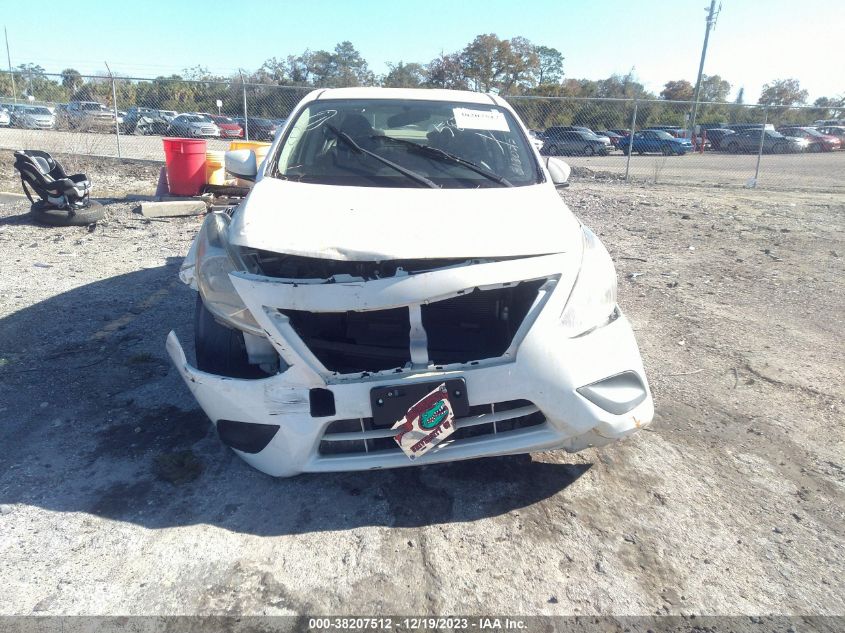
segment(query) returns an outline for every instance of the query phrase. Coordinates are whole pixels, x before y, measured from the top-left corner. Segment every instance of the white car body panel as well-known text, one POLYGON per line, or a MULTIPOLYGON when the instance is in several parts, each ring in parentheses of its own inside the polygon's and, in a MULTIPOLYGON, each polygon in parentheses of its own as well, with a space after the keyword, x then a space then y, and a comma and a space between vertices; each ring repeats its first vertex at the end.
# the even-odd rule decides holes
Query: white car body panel
MULTIPOLYGON (((215 425, 224 420, 279 427, 270 441, 256 453, 233 449, 248 463, 271 476, 291 476, 299 473, 387 468, 562 448, 573 452, 624 438, 651 422, 654 406, 631 325, 617 307, 607 322, 574 337, 560 320, 578 279, 585 250, 581 226, 561 199, 538 155, 545 182, 521 187, 474 189, 376 188, 308 184, 271 178, 265 172, 284 135, 279 133, 258 172, 256 186, 235 212, 226 234, 230 244, 303 257, 356 262, 419 259, 456 259, 464 263, 369 280, 342 275, 329 279, 288 279, 233 271, 228 279, 265 336, 246 335, 247 347, 262 346, 281 361, 278 373, 261 379, 237 379, 206 373, 190 365, 173 331, 167 338, 167 351, 194 397, 215 425), (529 280, 544 280, 505 352, 499 356, 443 365, 415 362, 412 317, 411 364, 390 370, 340 373, 326 367, 298 334, 284 310, 363 313, 405 307, 411 311, 464 293, 507 287, 529 280), (493 432, 444 443, 412 462, 399 450, 369 450, 370 442, 393 436, 389 428, 366 428, 365 420, 374 416, 369 393, 376 387, 436 382, 464 378, 470 406, 490 406, 490 412, 456 419, 457 428, 488 425, 493 432), (636 383, 608 393, 620 402, 600 406, 582 390, 626 374, 636 383), (312 388, 331 391, 336 411, 326 416, 313 415, 309 400, 312 388), (323 453, 323 442, 363 441, 364 453, 323 453), (541 413, 541 423, 497 431, 499 424, 541 413), (414 232, 422 217, 424 226, 448 227, 432 241, 414 232), (329 429, 336 422, 360 422, 360 429, 338 433, 329 429), (528 401, 512 410, 495 404, 528 401)), ((288 119, 289 124, 308 101, 326 98, 394 98, 461 101, 510 107, 495 96, 455 91, 353 88, 311 92, 288 119)), ((196 239, 179 274, 184 282, 197 288, 195 262, 200 255, 196 239)))
POLYGON ((530 255, 554 253, 565 249, 568 238, 577 237, 578 224, 553 187, 539 186, 505 188, 440 190, 389 188, 379 189, 376 196, 373 188, 317 185, 265 178, 254 186, 241 212, 234 216, 229 240, 234 244, 298 255, 341 260, 373 260, 530 255), (435 240, 408 240, 413 218, 426 217, 426 225, 448 227, 435 240))

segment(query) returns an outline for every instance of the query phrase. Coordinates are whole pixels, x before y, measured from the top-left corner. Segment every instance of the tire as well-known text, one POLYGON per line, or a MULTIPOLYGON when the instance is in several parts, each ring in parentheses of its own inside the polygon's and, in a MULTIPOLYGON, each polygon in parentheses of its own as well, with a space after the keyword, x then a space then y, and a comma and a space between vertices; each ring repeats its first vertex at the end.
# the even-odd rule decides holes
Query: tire
POLYGON ((783 143, 775 143, 772 148, 772 153, 780 154, 788 152, 788 146, 783 143))
POLYGON ((43 201, 38 201, 31 206, 31 213, 33 217, 37 222, 53 226, 86 226, 97 222, 104 218, 104 208, 98 201, 90 201, 87 207, 71 212, 67 210, 56 208, 43 201))
POLYGON ((739 153, 739 146, 738 144, 734 142, 735 143, 728 143, 726 147, 727 151, 730 153, 735 154, 739 153))
POLYGON ((642 156, 645 153, 644 150, 636 150, 638 155, 642 156))
POLYGON ((809 151, 813 153, 817 153, 822 151, 822 145, 819 143, 814 143, 809 146, 809 151))
POLYGON ((674 151, 671 145, 667 144, 661 147, 661 153, 665 156, 673 155, 674 151))
POLYGON ((557 156, 559 155, 559 151, 557 145, 553 144, 549 146, 548 151, 548 155, 553 156, 557 156))
POLYGON ((249 363, 243 335, 240 331, 227 327, 217 322, 212 314, 205 306, 199 293, 197 293, 194 328, 196 361, 198 369, 214 374, 234 378, 259 378, 268 376, 258 367, 249 363))
POLYGON ((585 156, 592 156, 595 152, 595 150, 592 145, 586 145, 584 148, 583 152, 585 156))

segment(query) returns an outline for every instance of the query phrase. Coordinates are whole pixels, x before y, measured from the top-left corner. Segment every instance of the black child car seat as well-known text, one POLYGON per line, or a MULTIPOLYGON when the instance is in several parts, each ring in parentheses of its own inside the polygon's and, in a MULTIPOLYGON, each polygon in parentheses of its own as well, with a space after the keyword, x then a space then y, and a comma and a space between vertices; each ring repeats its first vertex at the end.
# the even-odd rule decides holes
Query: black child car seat
POLYGON ((94 223, 103 217, 102 205, 90 200, 91 184, 86 175, 82 174, 67 175, 64 169, 49 153, 38 150, 21 150, 14 152, 14 167, 19 172, 25 194, 32 204, 32 212, 37 220, 56 225, 82 225, 94 223), (40 200, 35 200, 30 188, 36 193, 40 200))
POLYGON ((43 201, 56 208, 63 209, 76 209, 86 207, 89 202, 90 182, 85 174, 76 174, 68 176, 62 166, 47 152, 36 150, 21 150, 14 153, 15 159, 14 167, 19 171, 24 190, 31 203, 35 203, 27 185, 33 189, 43 201))

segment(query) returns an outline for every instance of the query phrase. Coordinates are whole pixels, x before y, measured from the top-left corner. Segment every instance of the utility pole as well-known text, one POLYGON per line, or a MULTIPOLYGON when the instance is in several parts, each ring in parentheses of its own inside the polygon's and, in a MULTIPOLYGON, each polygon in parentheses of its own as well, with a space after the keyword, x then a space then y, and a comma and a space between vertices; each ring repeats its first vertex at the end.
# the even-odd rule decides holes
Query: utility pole
MULTIPOLYGON (((711 0, 706 23, 705 35, 703 45, 695 88, 692 112, 690 120, 690 135, 691 141, 694 137, 697 111, 703 72, 707 49, 710 31, 715 25, 718 14, 716 10, 716 0, 711 0)), ((721 3, 718 10, 721 11, 721 3)))
POLYGON ((17 103, 15 86, 14 77, 12 70, 9 48, 8 35, 6 27, 4 25, 5 43, 6 41, 7 57, 12 89, 13 103, 16 104, 17 103))

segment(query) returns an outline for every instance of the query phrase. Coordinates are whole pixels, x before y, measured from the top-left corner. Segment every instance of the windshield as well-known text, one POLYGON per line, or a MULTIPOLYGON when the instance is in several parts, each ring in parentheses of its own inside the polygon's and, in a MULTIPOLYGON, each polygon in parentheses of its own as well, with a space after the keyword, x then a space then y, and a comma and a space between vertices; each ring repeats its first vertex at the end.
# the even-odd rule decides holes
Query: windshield
POLYGON ((822 137, 825 135, 820 132, 814 129, 810 128, 799 128, 801 131, 811 136, 816 137, 822 137))
POLYGON ((509 185, 522 186, 539 182, 540 178, 533 152, 511 114, 498 106, 451 102, 371 99, 367 100, 327 100, 310 103, 289 127, 277 160, 268 173, 280 178, 331 185, 415 187, 426 181, 443 188, 471 188, 509 185), (355 142, 355 147, 339 137, 338 133, 355 142), (415 178, 400 170, 413 172, 415 178))
POLYGON ((49 110, 47 108, 43 107, 32 107, 27 111, 31 114, 47 115, 51 114, 49 110))
POLYGON ((194 123, 210 122, 210 119, 204 116, 200 115, 184 115, 184 121, 194 123))
POLYGON ((85 102, 80 104, 80 110, 99 110, 104 107, 100 103, 85 102))
POLYGON ((653 131, 658 138, 666 140, 666 139, 671 140, 675 138, 672 135, 665 131, 659 130, 655 130, 657 131, 653 131))
POLYGON ((231 118, 223 116, 215 116, 217 117, 212 117, 214 121, 218 123, 229 124, 233 124, 234 122, 231 118))

